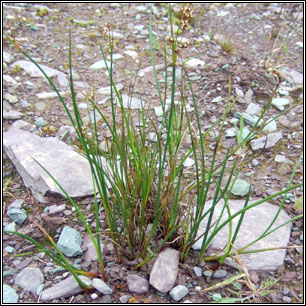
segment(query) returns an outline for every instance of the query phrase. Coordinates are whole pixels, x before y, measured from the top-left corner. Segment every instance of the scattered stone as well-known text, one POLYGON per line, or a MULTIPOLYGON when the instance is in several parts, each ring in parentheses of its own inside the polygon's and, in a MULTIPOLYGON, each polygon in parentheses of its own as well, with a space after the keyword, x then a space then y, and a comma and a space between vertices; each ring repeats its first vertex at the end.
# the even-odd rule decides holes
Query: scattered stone
MULTIPOLYGON (((111 62, 110 61, 106 61, 106 64, 105 65, 105 61, 103 60, 101 60, 97 62, 90 66, 89 69, 96 70, 102 69, 107 67, 106 66, 106 65, 107 63, 107 65, 110 69, 111 62)), ((113 63, 113 67, 114 69, 114 65, 113 63)))
MULTIPOLYGON (((104 87, 97 90, 97 94, 98 93, 102 95, 109 95, 111 94, 111 90, 110 86, 106 86, 108 87, 104 87)), ((116 88, 118 92, 122 90, 125 87, 121 84, 117 84, 116 87, 116 88)), ((115 96, 115 92, 114 92, 114 96, 115 96)), ((114 91, 114 88, 113 90, 114 91)))
POLYGON ((41 117, 40 117, 33 123, 38 127, 45 127, 48 123, 41 117))
POLYGON ((3 60, 5 63, 10 63, 14 60, 14 56, 13 56, 9 53, 5 51, 2 52, 3 60))
POLYGON ((82 241, 82 239, 80 233, 74 229, 68 226, 65 226, 62 231, 58 241, 57 244, 58 248, 67 256, 69 257, 73 257, 84 254, 83 253, 83 251, 81 247, 82 241))
POLYGON ((285 110, 285 106, 289 105, 290 104, 290 100, 285 97, 281 98, 275 98, 272 100, 271 105, 272 105, 276 108, 281 111, 285 110))
POLYGON ((58 74, 60 75, 57 75, 57 80, 60 86, 63 87, 67 87, 69 86, 69 82, 66 76, 67 75, 62 74, 58 74))
POLYGON ((35 158, 39 162, 53 175, 68 194, 72 197, 79 197, 93 194, 92 178, 89 164, 87 160, 76 152, 69 146, 55 137, 40 137, 29 132, 14 128, 10 128, 8 132, 3 133, 3 139, 4 149, 6 153, 15 166, 22 178, 26 186, 30 188, 34 197, 39 201, 43 203, 47 201, 44 194, 48 191, 66 196, 49 176, 31 157, 35 158))
POLYGON ((128 302, 132 296, 128 295, 124 295, 119 298, 120 303, 127 304, 125 303, 129 303, 128 302))
POLYGON ((250 185, 249 183, 245 181, 240 179, 236 179, 234 183, 233 184, 232 188, 231 193, 238 196, 245 196, 249 191, 250 185))
POLYGON ((15 248, 11 246, 6 246, 4 249, 7 253, 12 254, 14 252, 15 248))
MULTIPOLYGON (((127 95, 123 94, 122 97, 122 104, 124 108, 137 109, 141 109, 143 108, 145 103, 144 100, 141 100, 134 97, 131 97, 127 95)), ((116 104, 120 105, 118 98, 116 98, 115 103, 116 104)))
POLYGON ((44 281, 44 277, 40 269, 36 268, 26 267, 26 268, 16 275, 15 281, 14 283, 22 288, 30 290, 34 295, 35 293, 38 288, 44 281))
POLYGON ((246 110, 246 114, 247 113, 251 115, 257 115, 260 111, 261 110, 260 106, 254 103, 250 103, 247 108, 246 110))
POLYGON ((250 143, 253 151, 265 148, 266 149, 270 148, 276 145, 281 138, 282 140, 282 132, 274 132, 276 133, 271 133, 266 136, 261 137, 257 139, 252 140, 250 143))
POLYGON ((223 100, 224 99, 220 96, 219 96, 215 98, 210 102, 215 103, 221 103, 223 100))
POLYGON ((269 133, 275 132, 277 129, 276 121, 274 120, 270 121, 269 119, 270 122, 263 128, 263 131, 265 131, 269 133))
POLYGON ((9 93, 7 93, 4 95, 4 99, 8 101, 9 103, 14 104, 18 102, 18 98, 15 96, 9 93))
POLYGON ((112 35, 114 39, 123 39, 126 37, 122 34, 117 32, 112 32, 112 35))
POLYGON ((193 269, 197 277, 201 277, 202 275, 202 269, 199 267, 195 266, 193 269))
POLYGON ((140 295, 145 294, 148 292, 149 288, 149 282, 145 279, 136 275, 128 275, 127 278, 127 282, 129 290, 130 291, 133 293, 139 294, 140 295))
POLYGON ((288 81, 290 83, 294 85, 303 85, 303 74, 297 71, 293 70, 291 70, 287 67, 281 67, 279 70, 281 77, 288 81))
POLYGON ((12 128, 16 128, 26 130, 31 128, 32 126, 27 122, 23 120, 18 120, 14 122, 11 126, 12 128))
POLYGON ((113 301, 111 295, 104 295, 99 301, 98 303, 101 304, 109 304, 113 303, 113 301))
MULTIPOLYGON (((252 242, 255 238, 260 236, 270 224, 280 207, 265 202, 246 211, 235 244, 236 249, 242 248, 252 242)), ((276 250, 256 253, 242 254, 240 255, 244 265, 250 271, 254 270, 275 271, 284 264, 286 249, 276 250)), ((283 246, 287 246, 290 238, 290 233, 291 225, 290 223, 280 228, 248 248, 248 250, 283 246)), ((221 229, 213 239, 206 252, 208 256, 215 254, 219 251, 223 250, 228 241, 229 226, 227 225, 221 229)), ((229 200, 229 206, 232 215, 242 209, 245 203, 245 200, 229 200)), ((288 222, 290 218, 284 210, 281 210, 279 215, 271 229, 275 228, 284 223, 288 222)), ((223 210, 224 201, 222 198, 215 206, 214 215, 211 221, 214 225, 223 210)), ((197 236, 198 237, 205 232, 208 218, 206 216, 200 224, 197 236)), ((200 250, 203 240, 203 236, 191 247, 195 250, 200 250)), ((226 258, 225 263, 235 268, 237 267, 231 258, 226 258)), ((203 214, 211 207, 213 201, 209 201, 205 203, 203 214)), ((225 208, 220 224, 226 221, 228 215, 225 208)), ((232 220, 232 226, 235 230, 240 215, 232 220)), ((253 200, 248 203, 249 206, 258 200, 253 200)), ((204 271, 205 276, 207 271, 204 271)))
POLYGON ((16 86, 18 84, 11 76, 7 75, 3 75, 3 81, 11 84, 14 86, 16 86))
MULTIPOLYGON (((119 60, 124 58, 124 56, 120 54, 113 54, 112 57, 113 60, 119 60)), ((110 55, 106 58, 109 60, 111 59, 110 55)))
POLYGON ((21 113, 22 112, 12 110, 8 111, 8 112, 4 110, 3 113, 3 117, 4 119, 15 120, 22 118, 25 115, 21 113))
POLYGON ((25 210, 16 208, 12 208, 7 211, 7 214, 11 219, 14 222, 18 225, 21 226, 27 218, 27 215, 25 210))
POLYGON ((189 291, 187 287, 182 285, 179 285, 175 287, 169 292, 169 294, 173 300, 175 300, 177 302, 179 301, 188 294, 189 291))
POLYGON ((285 163, 292 164, 293 162, 285 157, 285 156, 278 154, 277 156, 276 154, 274 161, 275 159, 275 162, 281 163, 285 163))
POLYGON ((213 278, 217 279, 224 278, 226 277, 227 273, 227 271, 225 270, 218 270, 213 274, 213 278))
POLYGON ((211 277, 213 273, 211 273, 213 272, 209 270, 205 270, 203 273, 203 275, 209 278, 211 277))
MULTIPOLYGON (((17 66, 22 69, 32 77, 43 77, 43 75, 42 73, 35 64, 29 61, 23 60, 19 60, 12 64, 10 67, 14 69, 17 66)), ((57 70, 44 65, 39 64, 42 69, 47 75, 50 78, 54 76, 56 76, 64 73, 57 70)))
POLYGON ((66 125, 60 127, 56 134, 56 138, 57 137, 61 140, 65 142, 71 143, 73 139, 77 137, 74 127, 66 125))
POLYGON ((42 111, 46 108, 46 104, 43 102, 39 102, 35 104, 35 108, 40 111, 42 111))
POLYGON ((205 66, 205 62, 199 59, 193 58, 191 59, 186 62, 186 66, 189 68, 194 68, 203 67, 205 66))
POLYGON ((176 280, 178 272, 179 256, 179 252, 170 248, 167 248, 159 254, 152 268, 150 275, 150 279, 149 281, 151 285, 161 292, 167 292, 171 290, 176 280))
POLYGON ((85 122, 89 122, 94 123, 95 121, 97 122, 101 120, 102 118, 102 116, 96 111, 91 110, 89 113, 89 115, 86 115, 86 116, 82 118, 85 124, 85 122))
POLYGON ((7 285, 3 285, 3 303, 18 303, 18 295, 14 289, 7 285))
MULTIPOLYGON (((56 92, 44 92, 36 94, 37 98, 40 99, 45 99, 58 98, 58 96, 56 92)), ((72 93, 69 91, 63 91, 59 92, 62 97, 67 97, 72 93)))
MULTIPOLYGON (((149 73, 153 72, 153 66, 149 66, 149 67, 139 70, 138 74, 141 78, 142 77, 147 73, 149 73)), ((158 64, 160 65, 155 65, 156 72, 160 70, 164 69, 165 65, 163 64, 158 64)))
MULTIPOLYGON (((16 223, 14 222, 12 222, 10 223, 4 227, 4 230, 9 231, 14 231, 15 233, 16 229, 16 223)), ((8 234, 11 235, 13 234, 8 234)))
MULTIPOLYGON (((80 288, 77 282, 73 276, 71 276, 66 279, 56 284, 50 288, 44 290, 41 295, 41 300, 46 301, 52 300, 63 297, 63 298, 73 296, 71 295, 76 295, 83 291, 81 287, 80 288)), ((87 277, 80 275, 79 276, 79 277, 85 284, 90 286, 92 284, 91 280, 87 277)))
POLYGON ((133 58, 134 59, 136 59, 138 57, 138 53, 136 51, 130 50, 128 50, 123 53, 133 58))
MULTIPOLYGON (((254 115, 251 115, 245 112, 246 113, 242 113, 241 116, 242 116, 244 121, 248 124, 252 126, 255 126, 256 122, 258 121, 259 117, 254 115)), ((263 120, 261 119, 258 124, 258 126, 261 126, 263 124, 263 120)), ((240 115, 239 118, 240 120, 240 115)))
POLYGON ((190 167, 194 165, 195 163, 195 161, 193 159, 189 158, 188 158, 184 161, 183 165, 186 167, 190 167))
POLYGON ((113 291, 103 280, 96 278, 95 277, 92 281, 92 284, 94 288, 100 292, 105 295, 112 294, 113 292, 113 291))

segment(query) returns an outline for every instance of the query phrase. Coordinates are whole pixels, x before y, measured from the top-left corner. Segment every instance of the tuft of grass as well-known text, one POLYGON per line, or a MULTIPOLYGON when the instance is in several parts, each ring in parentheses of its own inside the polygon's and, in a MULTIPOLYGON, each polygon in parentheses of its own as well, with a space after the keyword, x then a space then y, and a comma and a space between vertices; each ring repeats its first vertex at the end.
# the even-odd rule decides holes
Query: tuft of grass
MULTIPOLYGON (((248 204, 252 189, 251 187, 241 210, 232 215, 229 203, 232 183, 237 177, 243 164, 237 154, 246 144, 254 134, 260 133, 265 125, 259 127, 259 123, 269 108, 274 94, 263 110, 256 124, 244 139, 240 138, 236 147, 223 150, 220 145, 222 133, 227 117, 236 102, 230 100, 231 84, 229 79, 229 90, 224 112, 209 129, 203 132, 198 107, 187 68, 180 57, 178 37, 173 30, 172 8, 169 3, 169 16, 171 33, 162 51, 152 33, 152 11, 149 17, 149 45, 154 78, 162 113, 161 122, 157 123, 152 118, 150 102, 142 102, 140 109, 135 111, 140 124, 135 124, 134 117, 120 94, 113 76, 113 56, 115 45, 112 35, 112 26, 106 23, 107 49, 99 45, 109 78, 111 115, 107 115, 96 103, 94 89, 87 100, 93 115, 86 124, 79 111, 72 75, 72 37, 69 33, 69 62, 72 111, 68 108, 67 104, 52 81, 38 64, 9 37, 10 42, 38 67, 58 96, 77 134, 80 149, 90 166, 94 191, 94 200, 95 228, 91 228, 77 204, 66 192, 49 171, 36 161, 60 188, 75 209, 91 238, 97 252, 102 276, 107 279, 104 269, 103 256, 100 241, 101 235, 106 236, 113 242, 118 263, 123 255, 130 259, 141 258, 142 262, 134 269, 139 268, 154 258, 163 248, 170 246, 179 249, 181 261, 185 261, 193 245, 198 239, 203 238, 198 260, 217 260, 222 264, 226 257, 249 252, 258 252, 267 250, 247 250, 250 246, 291 221, 303 217, 300 215, 274 229, 273 226, 283 205, 288 192, 302 186, 302 184, 291 185, 300 161, 297 162, 287 188, 252 204, 248 204), (284 195, 278 211, 271 222, 260 236, 236 251, 232 249, 247 210, 280 195, 284 195), (225 225, 229 227, 228 241, 223 253, 207 256, 206 251, 212 240, 225 225), (207 147, 204 140, 214 128, 218 128, 218 135, 212 151, 213 155, 211 162, 207 161, 207 147), (164 55, 164 82, 159 82, 156 68, 154 47, 164 55), (105 150, 99 149, 101 132, 97 123, 97 115, 101 118, 107 133, 112 136, 105 140, 105 150), (222 198, 224 203, 222 212, 213 224, 214 208, 222 198), (207 227, 202 237, 197 237, 199 225, 207 217, 207 227), (106 217, 107 228, 102 230, 100 224, 100 213, 102 206, 106 217), (204 210, 210 192, 213 192, 213 204, 208 210, 204 210), (184 151, 182 147, 185 137, 189 138, 191 145, 184 151), (195 112, 191 116, 186 108, 188 99, 195 112), (192 159, 194 163, 193 168, 189 169, 184 163, 192 159), (180 67, 183 81, 177 82, 176 77, 180 67), (239 221, 235 229, 232 220, 237 217, 239 221), (167 76, 168 64, 171 69, 171 77, 167 76), (223 157, 219 162, 217 157, 221 153, 223 157), (107 51, 111 60, 107 62, 107 51), (98 195, 101 203, 97 200, 98 195)), ((60 253, 48 250, 26 235, 21 236, 44 250, 55 261, 70 270, 76 278, 79 271, 75 271, 60 253)), ((187 27, 193 13, 188 6, 182 9, 181 24, 182 33, 187 27)), ((56 245, 40 225, 34 222, 57 250, 56 245)), ((132 90, 130 94, 130 102, 133 97, 132 90)), ((134 80, 134 87, 138 76, 134 80)))

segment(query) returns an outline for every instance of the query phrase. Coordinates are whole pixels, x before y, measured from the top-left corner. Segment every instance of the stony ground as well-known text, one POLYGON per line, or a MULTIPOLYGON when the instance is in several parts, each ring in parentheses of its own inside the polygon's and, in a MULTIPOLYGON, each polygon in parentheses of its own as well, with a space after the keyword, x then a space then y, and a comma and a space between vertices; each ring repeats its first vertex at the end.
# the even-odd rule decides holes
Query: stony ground
MULTIPOLYGON (((269 75, 264 64, 281 41, 285 43, 284 51, 270 62, 270 66, 284 64, 294 71, 303 73, 303 25, 302 4, 194 4, 194 21, 184 35, 191 43, 179 53, 182 58, 195 57, 205 62, 205 66, 190 69, 193 87, 200 111, 205 111, 203 125, 210 125, 223 112, 228 90, 228 75, 231 73, 233 92, 247 92, 250 87, 253 92, 252 101, 262 107, 268 100, 278 80, 269 75), (229 38, 235 47, 229 57, 216 41, 229 38), (278 44, 273 44, 279 33, 278 44)), ((151 101, 152 107, 159 104, 152 74, 146 74, 135 81, 136 70, 152 66, 148 50, 148 34, 146 28, 149 22, 148 5, 83 3, 46 3, 47 11, 30 3, 23 5, 5 3, 4 8, 4 31, 14 36, 18 44, 40 63, 66 73, 68 66, 68 29, 72 29, 73 67, 79 77, 77 88, 79 103, 84 103, 84 86, 99 88, 109 85, 104 70, 90 70, 90 66, 102 59, 99 49, 99 42, 105 45, 102 35, 105 22, 109 23, 118 35, 115 53, 123 55, 122 59, 115 60, 114 79, 123 86, 122 93, 128 94, 133 90, 134 97, 142 97, 151 101), (137 51, 137 58, 124 54, 128 50, 137 51)), ((287 186, 293 164, 275 162, 275 156, 283 155, 292 162, 296 161, 303 149, 303 122, 302 91, 298 85, 280 78, 281 83, 277 96, 289 97, 290 105, 298 106, 277 120, 277 131, 281 131, 283 136, 279 143, 273 148, 251 152, 253 161, 242 170, 242 178, 251 178, 254 187, 252 197, 264 197, 287 186)), ((42 136, 55 135, 60 127, 70 122, 58 99, 39 99, 38 94, 53 91, 42 78, 32 78, 21 69, 11 66, 14 62, 25 58, 5 41, 2 48, 9 54, 3 69, 4 79, 4 106, 5 111, 20 111, 23 120, 30 124, 29 129, 42 136)), ((285 266, 274 272, 251 272, 251 280, 259 287, 270 278, 279 280, 269 295, 251 300, 258 302, 273 302, 294 303, 303 301, 303 253, 301 248, 292 248, 287 251, 285 266)), ((126 286, 125 276, 130 271, 132 263, 125 260, 122 265, 117 265, 110 243, 105 252, 111 287, 115 290, 111 295, 102 297, 82 294, 53 301, 58 303, 79 302, 119 302, 120 296, 129 295, 137 302, 158 303, 174 303, 169 295, 160 295, 152 286, 145 296, 132 295, 126 286)), ((63 278, 63 272, 50 273, 50 267, 54 268, 47 258, 42 258, 34 254, 20 258, 3 251, 4 283, 16 289, 21 303, 35 303, 39 298, 13 284, 15 275, 26 267, 36 267, 45 272, 45 288, 63 278)), ((189 295, 182 299, 197 303, 208 302, 218 298, 215 294, 220 294, 224 297, 235 296, 227 288, 219 289, 203 294, 198 291, 221 281, 205 277, 197 278, 193 270, 196 255, 192 253, 187 263, 181 264, 177 284, 189 285, 189 295)), ((23 185, 22 180, 4 153, 3 172, 3 185, 10 180, 4 191, 4 209, 17 198, 24 199, 28 215, 38 216, 46 205, 37 202, 23 185)), ((153 19, 153 28, 158 41, 162 42, 164 36, 168 35, 166 12, 167 6, 155 5, 153 19)), ((32 247, 26 242, 4 235, 3 247, 15 247, 15 253, 31 252, 32 247)), ((301 245, 303 241, 303 221, 295 221, 291 235, 290 245, 301 245)), ((290 216, 295 216, 294 202, 303 192, 299 189, 286 200, 285 209, 290 216)), ((58 215, 60 222, 74 222, 75 212, 67 208, 58 215)), ((59 235, 57 218, 48 221, 49 230, 59 235)), ((16 120, 6 114, 2 129, 7 130, 16 120)), ((236 103, 234 112, 244 112, 248 106, 244 103, 236 103)), ((280 111, 272 106, 264 119, 278 115, 280 111)), ((139 270, 139 275, 147 276, 151 268, 151 264, 139 270)), ((294 183, 300 183, 303 179, 303 173, 299 168, 294 183)), ((222 269, 227 271, 227 279, 236 272, 225 265, 222 269)), ((242 297, 248 295, 246 286, 237 289, 242 297)), ((67 204, 66 200, 54 198, 51 204, 67 204)), ((62 80, 55 78, 55 82, 62 90, 66 90, 62 80)), ((36 235, 27 220, 22 227, 36 235)), ((92 202, 91 198, 81 200, 85 209, 92 202)), ((203 263, 202 271, 211 271, 212 265, 203 263)), ((224 137, 224 146, 228 146, 234 139, 224 137)), ((156 56, 157 65, 163 63, 162 56, 156 56)), ((96 101, 103 101, 105 96, 97 94, 96 101)), ((9 217, 4 214, 4 225, 9 223, 9 217)), ((106 101, 105 110, 109 107, 106 101)))

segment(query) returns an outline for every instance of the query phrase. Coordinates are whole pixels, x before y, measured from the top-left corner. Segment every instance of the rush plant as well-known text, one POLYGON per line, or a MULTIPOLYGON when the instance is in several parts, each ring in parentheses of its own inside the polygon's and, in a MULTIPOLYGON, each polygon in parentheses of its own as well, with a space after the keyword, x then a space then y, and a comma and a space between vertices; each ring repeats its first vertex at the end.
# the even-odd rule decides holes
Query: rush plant
MULTIPOLYGON (((51 173, 37 162, 50 176, 64 193, 78 214, 90 236, 97 251, 103 277, 107 279, 104 267, 100 241, 103 234, 113 241, 118 263, 123 255, 131 259, 140 258, 144 259, 136 268, 140 267, 151 260, 165 247, 170 245, 180 251, 182 262, 187 258, 191 248, 198 239, 203 238, 199 259, 224 261, 226 257, 233 255, 232 248, 236 239, 246 211, 270 199, 284 195, 277 214, 262 235, 237 252, 251 252, 247 248, 277 229, 273 225, 283 205, 286 193, 303 185, 301 184, 292 185, 292 181, 300 160, 297 163, 287 188, 248 206, 251 188, 246 198, 244 208, 232 215, 229 205, 232 183, 237 177, 242 166, 237 153, 252 137, 260 132, 265 125, 258 125, 271 104, 272 96, 249 134, 234 147, 230 147, 225 152, 221 147, 221 138, 226 119, 236 101, 230 101, 230 85, 224 112, 209 129, 203 132, 197 103, 185 63, 180 57, 180 49, 185 47, 174 32, 171 6, 169 3, 169 16, 172 34, 165 40, 163 51, 152 33, 152 16, 150 12, 149 41, 152 65, 159 101, 162 111, 162 118, 159 123, 153 120, 150 110, 150 103, 141 102, 140 110, 136 110, 140 124, 136 125, 130 109, 120 94, 113 76, 113 56, 114 44, 110 24, 106 30, 108 41, 107 50, 110 56, 110 62, 106 61, 107 53, 100 43, 101 56, 104 60, 109 77, 111 116, 107 117, 103 109, 96 104, 94 90, 88 100, 93 115, 86 125, 79 111, 72 76, 72 38, 69 34, 69 51, 70 85, 73 111, 69 110, 66 102, 54 84, 37 62, 21 49, 14 41, 10 40, 22 53, 40 69, 59 98, 68 115, 77 135, 81 152, 88 161, 91 169, 94 189, 95 231, 91 228, 78 205, 65 191, 51 173), (224 226, 229 226, 230 230, 227 244, 223 253, 208 257, 205 253, 212 240, 224 226), (155 62, 154 47, 164 54, 164 82, 159 82, 155 62), (101 125, 97 119, 98 114, 111 137, 105 144, 106 150, 101 150, 99 140, 101 125), (221 214, 216 222, 212 224, 215 206, 221 199, 225 200, 223 211, 228 218, 221 223, 221 214), (205 140, 213 128, 219 128, 219 134, 211 152, 205 140), (207 229, 201 238, 197 236, 200 224, 205 217, 208 221, 207 229), (107 228, 102 230, 100 223, 101 205, 106 216, 107 228), (212 190, 214 190, 212 207, 204 212, 205 205, 212 190), (182 82, 177 82, 176 75, 180 68, 182 75, 182 82), (188 111, 188 98, 194 111, 191 115, 188 111), (237 227, 233 228, 232 222, 235 217, 239 219, 237 227), (186 162, 191 160, 195 163, 191 171, 186 162), (206 159, 208 151, 213 155, 210 163, 206 159), (184 139, 189 139, 190 147, 185 148, 184 139), (220 162, 216 156, 220 153, 225 154, 220 162), (171 78, 167 76, 169 62, 171 69, 171 78)), ((28 236, 21 236, 43 249, 50 257, 63 266, 68 267, 75 277, 80 273, 68 264, 54 243, 50 240, 57 252, 47 250, 28 236)), ((192 8, 182 10, 182 36, 192 16, 192 8)), ((299 219, 301 214, 291 220, 299 219)))

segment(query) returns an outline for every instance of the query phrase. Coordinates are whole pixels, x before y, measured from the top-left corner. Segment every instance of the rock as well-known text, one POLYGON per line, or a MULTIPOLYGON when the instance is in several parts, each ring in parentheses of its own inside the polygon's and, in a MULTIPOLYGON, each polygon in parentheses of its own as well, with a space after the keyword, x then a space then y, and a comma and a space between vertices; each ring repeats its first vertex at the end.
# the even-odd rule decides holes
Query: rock
MULTIPOLYGON (((41 300, 46 301, 52 300, 63 297, 63 298, 68 297, 79 294, 79 293, 83 291, 76 281, 73 276, 71 276, 66 279, 56 284, 50 288, 44 290, 41 295, 41 300)), ((91 280, 87 277, 80 275, 79 274, 79 278, 87 285, 91 285, 92 284, 91 280)))
POLYGON ((261 137, 257 139, 252 140, 250 143, 253 151, 265 148, 266 149, 270 148, 276 145, 278 142, 282 137, 282 132, 274 132, 276 133, 271 133, 266 136, 261 137))
MULTIPOLYGON (((97 94, 98 93, 102 95, 109 95, 111 94, 111 90, 110 86, 106 86, 108 87, 103 87, 97 90, 97 94)), ((116 88, 118 92, 122 90, 125 87, 121 84, 117 84, 116 87, 116 88)), ((113 88, 113 93, 115 97, 115 92, 113 88)))
POLYGON ((65 226, 62 231, 58 241, 57 244, 58 248, 67 256, 70 257, 74 257, 83 254, 83 250, 81 249, 82 239, 80 233, 74 229, 68 226, 65 226))
POLYGON ((177 285, 179 286, 174 287, 169 293, 172 299, 178 302, 179 301, 188 294, 189 291, 187 287, 182 285, 177 285))
POLYGON ((289 105, 290 104, 290 100, 288 98, 284 97, 285 98, 275 98, 272 100, 271 105, 272 105, 276 108, 281 111, 285 110, 285 106, 289 105))
POLYGON ((18 102, 18 98, 15 96, 9 93, 8 93, 4 95, 4 99, 8 101, 9 103, 14 104, 18 102))
POLYGON ((46 104, 43 102, 39 102, 35 104, 35 107, 38 111, 42 111, 46 108, 46 104))
POLYGON ((26 289, 30 290, 33 294, 35 294, 37 289, 44 281, 44 277, 40 269, 36 268, 26 267, 26 268, 16 275, 15 281, 14 284, 26 289))
MULTIPOLYGON (((106 63, 105 65, 105 63, 104 60, 101 60, 97 62, 90 66, 89 69, 96 70, 102 69, 107 67, 106 66, 106 64, 107 64, 107 65, 110 69, 111 62, 110 61, 106 61, 106 63)), ((112 65, 113 67, 114 69, 114 64, 112 65)))
POLYGON ((6 246, 4 249, 7 253, 12 254, 14 252, 15 248, 11 246, 6 246))
POLYGON ((193 58, 191 59, 186 62, 186 66, 189 68, 194 68, 203 67, 205 66, 205 62, 199 59, 193 58))
MULTIPOLYGON (((117 60, 125 58, 124 57, 124 56, 120 54, 113 54, 112 57, 113 60, 117 60)), ((111 58, 110 54, 107 58, 109 61, 111 58)))
POLYGON ((130 50, 128 50, 123 53, 133 58, 134 59, 136 59, 138 57, 138 53, 136 51, 130 50))
POLYGON ((7 75, 3 75, 3 80, 4 82, 12 84, 14 86, 16 86, 18 84, 11 76, 7 75))
POLYGON ((183 165, 186 167, 190 167, 194 165, 195 163, 195 161, 193 159, 189 158, 188 158, 184 161, 183 165))
POLYGON ((58 75, 57 76, 57 80, 60 86, 63 87, 67 87, 69 86, 69 82, 65 74, 60 74, 58 75))
POLYGON ((260 106, 254 103, 250 103, 247 108, 246 110, 246 114, 247 113, 251 115, 257 115, 260 111, 261 110, 260 106))
POLYGON ((274 160, 276 161, 274 162, 281 163, 285 163, 292 164, 292 161, 286 158, 285 156, 279 154, 277 155, 276 155, 274 160))
POLYGON ((38 127, 45 127, 48 123, 41 117, 40 117, 33 123, 38 127))
POLYGON ((119 298, 120 303, 127 304, 125 303, 129 303, 128 302, 132 296, 128 295, 124 295, 119 298))
POLYGON ((279 70, 281 77, 288 81, 290 83, 294 85, 303 85, 303 74, 297 71, 293 70, 291 70, 287 67, 281 67, 279 70))
POLYGON ((220 270, 222 269, 215 271, 214 275, 213 273, 213 278, 217 279, 224 278, 226 277, 227 273, 227 271, 225 270, 220 270))
MULTIPOLYGON (((24 70, 25 70, 26 73, 30 74, 31 77, 43 77, 43 75, 42 73, 35 64, 29 61, 23 60, 19 60, 12 64, 10 67, 14 69, 17 66, 24 70)), ((39 64, 42 69, 46 74, 49 78, 62 74, 64 75, 64 73, 57 70, 44 65, 39 64)))
POLYGON ((126 37, 122 34, 117 32, 112 32, 113 38, 116 39, 122 39, 126 37))
POLYGON ((127 282, 129 290, 130 291, 133 293, 139 294, 140 295, 145 294, 148 292, 149 288, 149 282, 145 279, 136 275, 128 275, 127 278, 127 282))
POLYGON ((7 285, 3 285, 3 298, 2 302, 5 303, 18 303, 18 295, 14 289, 7 285))
POLYGON ((7 211, 7 214, 11 219, 14 222, 18 225, 21 226, 27 218, 27 216, 26 211, 22 209, 12 208, 7 211))
POLYGON ((263 128, 263 131, 265 131, 269 133, 275 132, 277 129, 276 121, 274 120, 271 121, 269 120, 271 120, 270 118, 268 121, 270 121, 267 125, 263 128))
MULTIPOLYGON (((14 222, 12 222, 8 224, 4 227, 4 230, 9 231, 14 231, 15 233, 16 229, 16 223, 14 222)), ((11 235, 13 234, 8 234, 11 235)))
POLYGON ((89 262, 98 260, 98 255, 95 247, 89 234, 87 234, 84 238, 83 243, 83 247, 84 245, 87 249, 85 253, 84 254, 84 260, 89 262))
MULTIPOLYGON (((264 232, 273 219, 279 207, 265 202, 246 211, 236 240, 234 245, 236 249, 242 248, 250 243, 264 232)), ((276 270, 284 264, 286 249, 246 254, 240 255, 244 265, 249 270, 258 270, 271 271, 276 270)), ((248 250, 276 247, 287 247, 290 237, 291 224, 290 223, 285 226, 280 228, 248 248, 248 250)), ((213 239, 210 245, 206 251, 205 255, 209 256, 223 250, 227 243, 229 228, 226 224, 213 239)), ((244 207, 245 200, 229 200, 229 207, 232 215, 244 207)), ((284 210, 281 210, 279 215, 275 222, 271 228, 272 229, 290 220, 290 218, 284 210)), ((215 205, 214 215, 212 219, 212 225, 216 222, 221 213, 224 203, 223 199, 215 205)), ((204 233, 206 229, 208 216, 200 224, 197 236, 198 237, 204 233)), ((200 250, 203 240, 203 236, 191 247, 195 250, 200 250)), ((231 258, 226 258, 225 263, 237 269, 237 267, 231 258)), ((205 203, 203 214, 212 206, 212 200, 205 203)), ((236 228, 240 215, 232 220, 232 228, 236 228)), ((229 217, 225 211, 219 224, 221 224, 229 217)), ((248 206, 257 201, 253 200, 248 202, 248 206)))
POLYGON ((99 301, 98 303, 101 304, 109 304, 113 303, 112 297, 109 295, 104 295, 99 301))
POLYGON ((230 129, 226 129, 225 132, 225 137, 227 138, 231 138, 236 136, 236 129, 234 128, 228 128, 230 129))
MULTIPOLYGON (((134 97, 131 97, 127 95, 123 94, 122 97, 122 104, 124 108, 137 109, 142 109, 144 106, 145 102, 142 100, 138 99, 134 97)), ((118 98, 116 98, 115 103, 116 104, 120 105, 118 98)))
POLYGON ((245 196, 249 191, 250 185, 249 183, 245 181, 240 179, 236 179, 233 184, 233 186, 231 192, 233 194, 239 196, 245 196))
MULTIPOLYGON (((255 126, 256 122, 258 121, 259 117, 254 115, 251 115, 245 112, 246 113, 242 113, 241 116, 242 116, 244 121, 248 124, 252 126, 255 126)), ((261 126, 263 124, 263 120, 261 119, 258 124, 258 126, 261 126)))
POLYGON ((13 128, 24 129, 22 130, 30 129, 32 126, 27 122, 23 120, 18 120, 14 122, 11 126, 13 128))
POLYGON ((179 252, 170 248, 167 248, 159 254, 152 268, 150 275, 150 279, 149 281, 151 285, 161 292, 166 292, 170 291, 175 283, 178 273, 179 256, 179 252))
POLYGON ((60 127, 56 134, 56 138, 57 137, 61 140, 65 142, 71 143, 73 140, 77 138, 77 135, 75 130, 74 127, 66 125, 60 127))
POLYGON ((193 269, 197 277, 201 277, 202 275, 202 269, 199 267, 195 266, 193 269))
MULTIPOLYGON (((139 70, 138 75, 141 77, 143 77, 145 74, 150 73, 152 72, 153 74, 153 66, 149 66, 149 67, 139 70)), ((155 65, 156 72, 161 70, 164 69, 165 65, 163 64, 158 64, 160 65, 155 65)))
POLYGON ((47 202, 46 193, 49 192, 65 195, 62 191, 49 176, 31 157, 35 158, 39 162, 53 175, 68 194, 72 197, 80 197, 93 194, 92 180, 90 167, 87 160, 63 142, 54 137, 48 137, 44 138, 22 130, 14 128, 10 128, 8 132, 3 133, 3 139, 4 149, 6 153, 15 166, 22 178, 26 186, 30 188, 34 197, 39 201, 43 203, 47 202))
POLYGON ((12 110, 7 112, 7 111, 4 110, 3 113, 3 117, 4 119, 15 120, 22 118, 25 115, 21 113, 22 112, 12 110))
POLYGON ((96 278, 95 277, 92 281, 92 284, 94 288, 100 292, 105 295, 112 294, 113 292, 113 291, 105 282, 100 279, 96 278))
POLYGON ((215 103, 221 103, 223 100, 224 99, 220 96, 219 96, 215 98, 210 102, 215 103))
MULTIPOLYGON (((47 99, 58 98, 58 96, 56 92, 44 92, 36 94, 37 98, 40 99, 47 99)), ((59 92, 62 97, 67 97, 72 93, 69 91, 61 91, 59 92)))
POLYGON ((2 52, 3 60, 5 63, 10 63, 14 60, 14 56, 13 56, 9 53, 5 51, 2 52))

